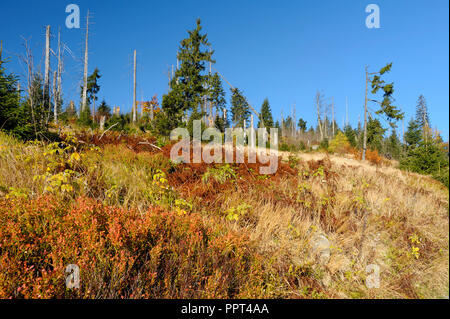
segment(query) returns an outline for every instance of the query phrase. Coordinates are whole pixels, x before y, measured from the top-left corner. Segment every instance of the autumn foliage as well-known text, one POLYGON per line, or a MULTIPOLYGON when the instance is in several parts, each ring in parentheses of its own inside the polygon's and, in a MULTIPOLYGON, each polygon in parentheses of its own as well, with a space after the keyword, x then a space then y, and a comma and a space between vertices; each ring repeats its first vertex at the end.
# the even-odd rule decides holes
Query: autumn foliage
POLYGON ((156 208, 149 209, 144 215, 135 211, 105 206, 93 200, 81 198, 68 207, 49 196, 30 201, 20 198, 0 199, 0 294, 0 298, 222 298, 262 296, 262 274, 258 255, 254 254, 246 238, 235 234, 219 226, 213 228, 205 226, 199 215, 166 212, 156 208), (80 268, 81 286, 79 290, 67 290, 65 284, 66 276, 65 269, 68 264, 77 264, 80 268))
MULTIPOLYGON (((373 164, 378 165, 380 165, 383 161, 383 159, 379 154, 377 150, 373 150, 367 149, 366 152, 366 160, 373 164)), ((350 152, 355 156, 356 159, 361 160, 362 158, 362 151, 361 151, 354 149, 350 152)))

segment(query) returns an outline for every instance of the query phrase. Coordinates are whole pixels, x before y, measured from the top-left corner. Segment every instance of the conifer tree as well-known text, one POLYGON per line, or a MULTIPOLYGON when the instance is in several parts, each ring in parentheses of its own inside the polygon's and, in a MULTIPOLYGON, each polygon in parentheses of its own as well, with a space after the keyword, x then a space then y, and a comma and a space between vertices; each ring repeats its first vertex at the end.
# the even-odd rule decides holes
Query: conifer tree
POLYGON ((390 71, 392 67, 392 63, 390 63, 377 72, 369 73, 366 67, 366 83, 365 106, 364 124, 363 147, 363 153, 362 158, 365 159, 367 143, 368 143, 368 129, 367 116, 369 111, 368 106, 368 101, 374 102, 379 104, 379 108, 374 112, 378 115, 384 115, 389 122, 390 126, 394 129, 395 125, 395 121, 403 119, 404 115, 397 107, 392 104, 393 103, 394 83, 385 83, 385 81, 381 79, 382 76, 390 71), (371 94, 376 95, 381 90, 383 93, 383 99, 380 101, 373 99, 369 99, 368 94, 368 87, 369 81, 372 89, 371 94))
POLYGON ((298 124, 298 128, 303 132, 305 132, 307 128, 307 122, 301 118, 300 117, 298 124))
POLYGON ((379 115, 385 115, 386 119, 393 125, 391 121, 396 120, 402 120, 404 115, 396 106, 392 105, 393 99, 392 95, 394 92, 394 83, 385 83, 381 78, 383 74, 390 72, 392 66, 392 62, 381 69, 379 72, 373 73, 373 77, 371 83, 372 90, 371 94, 376 94, 379 90, 383 90, 383 98, 381 102, 374 100, 373 101, 379 103, 380 107, 375 113, 379 115))
POLYGON ((415 119, 416 121, 422 129, 426 126, 431 128, 430 123, 428 109, 426 101, 424 96, 420 95, 417 102, 416 111, 416 117, 415 119))
POLYGON ((163 96, 162 103, 162 110, 165 112, 159 116, 160 123, 157 125, 162 133, 167 133, 171 130, 181 125, 185 112, 193 112, 202 113, 198 110, 209 93, 207 88, 210 75, 205 73, 205 62, 216 63, 212 59, 213 51, 210 50, 210 44, 207 39, 207 34, 201 34, 202 27, 200 19, 198 19, 195 30, 188 31, 189 37, 181 41, 177 57, 180 62, 180 67, 176 70, 174 78, 171 79, 169 93, 163 96))
POLYGON ((17 123, 17 117, 16 110, 19 104, 19 95, 16 89, 17 79, 14 75, 5 73, 4 62, 0 59, 0 129, 7 130, 11 130, 16 127, 17 123))
POLYGON ((356 147, 357 143, 357 138, 356 140, 357 131, 356 133, 348 123, 344 128, 344 133, 347 138, 348 141, 352 147, 356 147))
POLYGON ((215 73, 210 77, 209 82, 209 101, 212 103, 216 110, 216 113, 223 112, 224 108, 226 107, 225 92, 222 85, 222 82, 218 73, 215 73))
POLYGON ((406 131, 405 135, 405 139, 406 145, 408 149, 412 149, 416 148, 421 140, 421 134, 422 136, 420 124, 415 120, 411 119, 408 125, 407 131, 406 131))
POLYGON ((103 100, 98 108, 97 114, 101 117, 102 116, 106 116, 104 117, 108 120, 111 116, 111 109, 108 104, 107 104, 105 100, 103 100))
POLYGON ((231 93, 232 91, 231 106, 232 120, 236 128, 237 127, 244 127, 244 120, 248 122, 248 120, 250 113, 248 103, 246 99, 238 88, 231 89, 231 93))
MULTIPOLYGON (((88 76, 87 81, 87 105, 91 105, 91 104, 94 100, 97 101, 98 99, 97 95, 100 89, 100 87, 98 83, 98 81, 101 77, 100 72, 96 67, 92 74, 88 76)), ((83 89, 83 87, 81 87, 81 92, 83 89)))
POLYGON ((268 98, 266 98, 263 102, 262 106, 261 107, 261 111, 259 116, 259 120, 258 127, 263 127, 269 128, 273 127, 274 123, 273 121, 273 117, 270 106, 268 98), (262 122, 261 120, 262 117, 262 122))
POLYGON ((375 150, 376 150, 381 153, 382 152, 383 142, 384 135, 386 131, 386 129, 382 127, 381 123, 378 119, 374 118, 376 119, 370 117, 368 122, 367 131, 367 144, 370 149, 375 150))
POLYGON ((401 143, 398 137, 397 133, 395 129, 393 129, 390 136, 388 138, 386 142, 386 150, 384 153, 387 157, 395 159, 399 159, 401 155, 402 148, 401 147, 401 143))

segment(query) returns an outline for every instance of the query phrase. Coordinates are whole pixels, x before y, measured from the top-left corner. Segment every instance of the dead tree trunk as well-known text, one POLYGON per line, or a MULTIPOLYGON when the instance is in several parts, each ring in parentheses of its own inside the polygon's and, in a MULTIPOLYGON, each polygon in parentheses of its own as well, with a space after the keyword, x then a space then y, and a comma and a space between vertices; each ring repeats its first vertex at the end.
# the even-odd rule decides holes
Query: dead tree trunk
POLYGON ((57 103, 58 105, 57 88, 57 84, 56 86, 57 80, 57 71, 54 71, 53 78, 53 103, 54 119, 54 123, 57 124, 58 122, 57 103))
POLYGON ((367 139, 367 113, 368 93, 368 86, 369 80, 368 69, 366 66, 365 72, 366 78, 365 95, 364 114, 364 124, 363 145, 363 149, 362 160, 364 160, 366 159, 367 139))
POLYGON ((93 121, 95 124, 95 119, 96 109, 95 104, 96 98, 94 93, 93 98, 93 102, 92 115, 93 121))
POLYGON ((50 67, 50 26, 46 26, 46 40, 45 57, 45 61, 44 82, 43 93, 44 105, 48 101, 48 104, 49 111, 47 119, 47 124, 50 117, 51 111, 51 102, 50 97, 51 99, 50 88, 50 75, 49 77, 50 67), (47 100, 47 94, 48 96, 48 100, 47 100))
POLYGON ((334 96, 332 99, 332 138, 334 138, 335 134, 335 124, 334 109, 334 96))
POLYGON ((85 45, 85 51, 84 64, 83 85, 81 112, 84 111, 85 108, 87 104, 87 87, 88 67, 88 48, 89 28, 89 11, 88 9, 87 16, 86 28, 85 45))
POLYGON ((58 34, 58 57, 57 78, 57 86, 55 104, 55 114, 54 118, 55 120, 55 124, 57 124, 59 108, 61 105, 62 83, 61 79, 62 77, 62 67, 61 52, 60 31, 59 29, 58 34))
POLYGON ((133 94, 133 99, 132 116, 132 120, 134 124, 136 121, 136 50, 134 50, 134 64, 133 81, 134 85, 133 94))
POLYGON ((35 98, 33 89, 34 73, 33 59, 32 52, 30 48, 26 39, 24 39, 24 44, 26 52, 25 56, 23 58, 24 61, 27 66, 27 86, 28 96, 32 118, 35 136, 37 139, 37 126, 35 112, 34 108, 35 104, 35 98))
POLYGON ((318 91, 316 94, 316 107, 317 111, 318 123, 320 133, 320 137, 321 141, 323 140, 324 136, 323 127, 322 129, 321 114, 321 95, 318 91))

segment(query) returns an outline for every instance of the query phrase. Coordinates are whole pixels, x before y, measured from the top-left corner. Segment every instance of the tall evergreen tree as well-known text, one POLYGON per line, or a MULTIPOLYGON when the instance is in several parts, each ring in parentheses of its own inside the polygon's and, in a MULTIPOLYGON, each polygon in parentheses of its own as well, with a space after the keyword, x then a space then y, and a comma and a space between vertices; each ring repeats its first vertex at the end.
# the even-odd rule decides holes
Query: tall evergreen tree
MULTIPOLYGON (((98 68, 95 68, 95 69, 92 74, 88 76, 87 83, 87 104, 90 105, 94 100, 97 101, 98 99, 97 95, 100 89, 100 87, 98 83, 98 81, 101 77, 100 72, 98 68)), ((83 87, 81 87, 81 92, 83 89, 83 87)))
POLYGON ((394 92, 394 83, 386 83, 380 77, 386 73, 390 72, 392 66, 392 62, 384 67, 378 72, 376 72, 372 79, 371 84, 372 90, 371 94, 376 94, 379 90, 383 90, 383 98, 381 102, 371 100, 379 103, 380 109, 376 111, 376 114, 385 115, 386 119, 393 125, 391 121, 403 119, 404 114, 399 110, 396 106, 392 105, 393 99, 392 95, 394 92))
POLYGON ((430 127, 430 122, 427 104, 424 96, 420 95, 417 102, 416 111, 416 116, 415 121, 419 124, 420 128, 424 128, 425 126, 430 127))
POLYGON ((356 140, 357 131, 356 133, 348 123, 344 128, 344 133, 347 138, 348 141, 352 147, 356 147, 357 143, 357 138, 356 140))
POLYGON ((222 82, 218 73, 215 73, 210 77, 209 82, 209 101, 212 103, 216 110, 216 113, 223 112, 224 108, 226 108, 225 92, 222 85, 222 82))
POLYGON ((367 131, 367 144, 370 149, 375 150, 376 150, 381 153, 382 152, 383 142, 384 135, 386 131, 386 129, 382 127, 381 123, 378 119, 370 117, 368 122, 367 131))
POLYGON ((399 159, 401 155, 401 149, 402 151, 400 139, 398 137, 397 133, 395 129, 393 129, 390 136, 389 137, 386 142, 386 150, 384 153, 387 157, 395 159, 399 159))
POLYGON ((394 93, 394 83, 386 83, 381 78, 384 74, 390 72, 393 63, 389 63, 378 72, 369 73, 366 67, 366 84, 365 107, 365 125, 363 139, 363 153, 362 158, 365 159, 366 153, 366 149, 368 141, 368 135, 367 128, 368 124, 366 121, 366 115, 368 111, 368 101, 379 103, 379 109, 374 112, 379 115, 384 115, 389 122, 390 126, 393 128, 396 126, 395 121, 403 119, 404 115, 397 107, 392 104, 393 100, 392 94, 394 93), (381 101, 370 99, 367 94, 368 82, 371 81, 372 94, 377 94, 380 89, 383 93, 383 98, 381 101), (371 79, 370 76, 374 76, 371 79))
POLYGON ((259 117, 258 127, 263 127, 269 128, 273 127, 274 124, 273 117, 270 106, 268 98, 266 98, 263 102, 263 103, 261 107, 261 111, 259 117))
POLYGON ((244 119, 248 122, 249 114, 250 116, 250 111, 248 103, 246 99, 238 88, 234 88, 230 90, 232 91, 231 106, 232 120, 235 126, 236 127, 240 127, 244 128, 244 119))
POLYGON ((180 62, 180 67, 176 70, 174 78, 170 82, 170 92, 162 97, 162 108, 165 118, 161 119, 161 123, 157 126, 166 133, 180 125, 185 112, 192 111, 198 111, 199 106, 201 105, 208 94, 207 86, 210 75, 205 73, 205 62, 216 63, 212 58, 213 51, 209 50, 210 44, 207 39, 207 34, 201 34, 202 26, 199 18, 195 30, 188 31, 189 37, 182 40, 180 46, 177 57, 180 62))
POLYGON ((408 125, 407 130, 405 133, 405 136, 404 136, 407 148, 410 149, 416 148, 421 140, 421 138, 422 134, 420 125, 416 120, 412 119, 411 119, 408 125))
POLYGON ((15 128, 17 124, 17 116, 16 112, 19 105, 19 95, 16 88, 17 82, 17 78, 12 74, 5 74, 6 71, 4 67, 4 62, 0 59, 0 129, 7 130, 11 130, 15 128))

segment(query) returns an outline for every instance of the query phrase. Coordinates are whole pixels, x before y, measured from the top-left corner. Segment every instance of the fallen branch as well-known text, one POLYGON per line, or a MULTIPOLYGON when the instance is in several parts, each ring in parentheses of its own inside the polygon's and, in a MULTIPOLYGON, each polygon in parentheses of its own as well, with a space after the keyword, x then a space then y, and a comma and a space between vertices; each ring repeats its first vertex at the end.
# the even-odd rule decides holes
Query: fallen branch
POLYGON ((157 149, 161 151, 163 150, 159 147, 146 141, 142 141, 144 142, 139 142, 138 145, 148 145, 157 149))
POLYGON ((120 123, 118 121, 117 123, 111 126, 105 131, 103 132, 99 139, 100 141, 106 132, 107 132, 114 127, 120 123))

